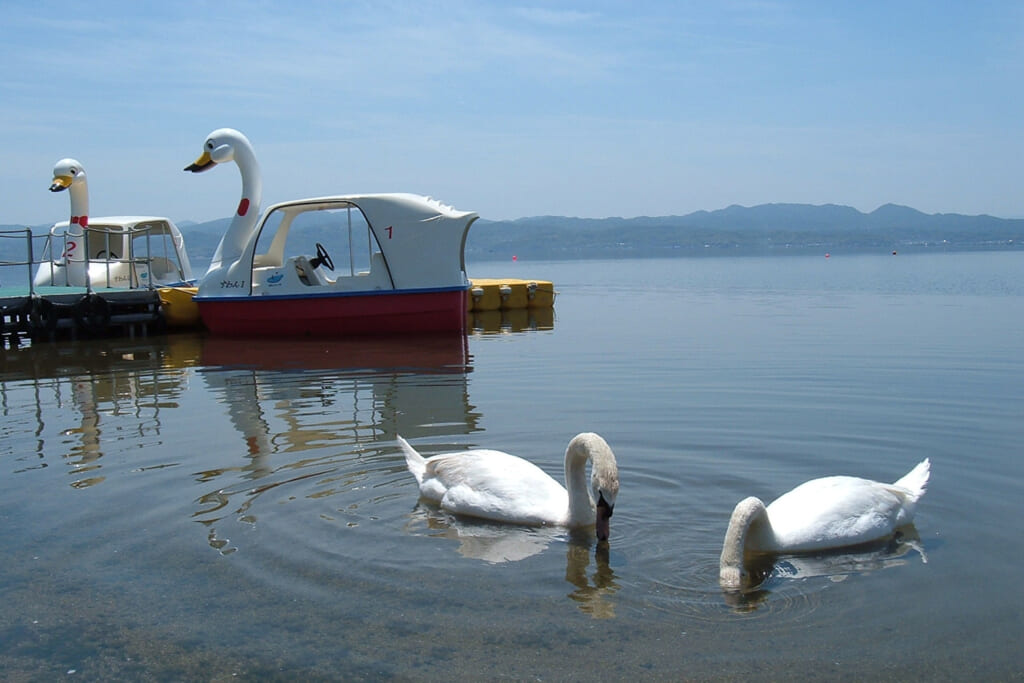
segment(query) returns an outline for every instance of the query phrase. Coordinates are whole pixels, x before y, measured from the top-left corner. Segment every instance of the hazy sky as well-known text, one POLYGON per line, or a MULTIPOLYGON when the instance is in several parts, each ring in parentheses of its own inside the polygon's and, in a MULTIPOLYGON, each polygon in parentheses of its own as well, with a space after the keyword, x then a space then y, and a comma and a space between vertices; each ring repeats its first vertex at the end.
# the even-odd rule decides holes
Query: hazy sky
POLYGON ((53 165, 61 157, 77 157, 89 174, 91 215, 152 214, 201 221, 232 215, 241 185, 234 165, 196 175, 184 172, 213 128, 236 127, 252 140, 264 172, 264 203, 328 194, 404 191, 426 194, 494 220, 549 214, 588 217, 684 214, 696 210, 775 202, 847 204, 868 212, 889 201, 925 211, 1024 217, 1024 3, 1016 1, 792 1, 538 2, 531 4, 450 1, 282 2, 9 2, 0 2, 0 224, 44 224, 68 218, 68 195, 48 193, 53 165))

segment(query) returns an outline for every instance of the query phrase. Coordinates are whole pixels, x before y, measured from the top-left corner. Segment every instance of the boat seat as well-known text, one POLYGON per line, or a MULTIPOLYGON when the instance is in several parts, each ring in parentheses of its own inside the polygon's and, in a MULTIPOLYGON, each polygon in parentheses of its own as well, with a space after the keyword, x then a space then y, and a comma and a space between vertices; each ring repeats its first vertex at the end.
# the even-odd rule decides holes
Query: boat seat
POLYGON ((306 256, 301 255, 294 258, 297 275, 302 283, 311 286, 323 286, 333 284, 327 277, 321 268, 314 268, 306 256))
POLYGON ((161 279, 166 277, 171 274, 177 274, 177 268, 171 260, 161 257, 153 257, 150 262, 150 266, 153 277, 157 279, 161 279))

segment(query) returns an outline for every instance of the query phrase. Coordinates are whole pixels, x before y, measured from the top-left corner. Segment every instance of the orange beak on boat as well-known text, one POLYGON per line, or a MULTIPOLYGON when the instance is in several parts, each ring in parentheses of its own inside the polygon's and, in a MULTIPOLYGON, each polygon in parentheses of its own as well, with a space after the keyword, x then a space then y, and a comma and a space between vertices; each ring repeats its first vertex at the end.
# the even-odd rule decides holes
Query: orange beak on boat
POLYGON ((72 180, 71 176, 55 176, 49 189, 52 192, 59 192, 70 187, 72 180))
POLYGON ((190 171, 194 173, 198 173, 209 169, 213 167, 215 164, 208 151, 204 151, 202 155, 196 159, 197 160, 183 170, 190 171))

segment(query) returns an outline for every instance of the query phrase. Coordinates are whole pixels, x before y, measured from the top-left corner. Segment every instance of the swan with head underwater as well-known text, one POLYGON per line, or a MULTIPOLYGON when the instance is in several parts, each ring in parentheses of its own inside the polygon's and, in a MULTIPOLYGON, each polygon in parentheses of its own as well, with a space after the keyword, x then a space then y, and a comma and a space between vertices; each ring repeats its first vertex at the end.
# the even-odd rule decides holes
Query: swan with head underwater
POLYGON ((241 256, 251 238, 258 221, 262 196, 262 182, 260 170, 253 147, 245 135, 235 129, 221 128, 210 133, 205 140, 202 153, 195 161, 183 170, 195 173, 206 171, 216 165, 234 161, 239 169, 242 181, 242 195, 232 221, 221 240, 212 259, 205 281, 218 280, 220 273, 225 273, 241 256), (217 271, 218 277, 209 277, 217 271))
POLYGON ((602 437, 593 433, 580 433, 571 440, 565 453, 564 465, 567 489, 530 461, 500 451, 480 449, 441 454, 425 458, 399 435, 397 439, 404 453, 408 468, 417 480, 421 496, 451 513, 494 521, 535 526, 554 525, 575 528, 594 526, 598 541, 608 540, 610 522, 619 488, 618 470, 614 453, 602 437), (588 460, 591 464, 591 474, 588 486, 586 470, 588 460))
POLYGON ((917 502, 924 495, 930 474, 930 461, 926 458, 903 477, 891 484, 849 476, 834 476, 810 480, 781 496, 766 507, 760 499, 750 496, 737 504, 731 516, 720 559, 720 584, 727 589, 740 589, 750 580, 744 564, 745 555, 816 552, 868 543, 890 537, 899 527, 912 523, 917 502))

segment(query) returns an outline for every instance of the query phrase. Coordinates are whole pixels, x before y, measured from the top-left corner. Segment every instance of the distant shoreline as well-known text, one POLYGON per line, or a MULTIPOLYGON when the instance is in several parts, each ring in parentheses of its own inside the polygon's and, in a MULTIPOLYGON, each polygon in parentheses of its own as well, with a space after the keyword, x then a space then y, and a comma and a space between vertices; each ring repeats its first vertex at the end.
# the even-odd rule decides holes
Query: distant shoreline
MULTIPOLYGON (((505 261, 512 257, 545 260, 788 255, 801 254, 955 252, 1020 250, 1024 245, 1024 219, 1006 219, 986 215, 926 214, 909 207, 887 204, 867 214, 841 205, 767 204, 752 207, 732 206, 714 211, 700 211, 681 216, 588 219, 559 216, 542 216, 503 221, 478 220, 470 229, 465 250, 468 261, 505 261)), ((199 273, 210 260, 231 218, 200 223, 178 222, 191 261, 199 273)), ((4 238, 0 242, 0 262, 23 258, 24 243, 4 238)), ((31 226, 35 234, 45 233, 50 226, 31 226)), ((0 230, 23 229, 27 226, 0 226, 0 230)))

